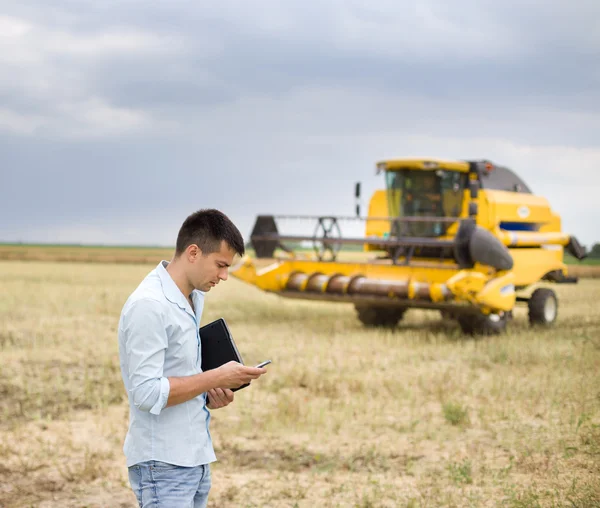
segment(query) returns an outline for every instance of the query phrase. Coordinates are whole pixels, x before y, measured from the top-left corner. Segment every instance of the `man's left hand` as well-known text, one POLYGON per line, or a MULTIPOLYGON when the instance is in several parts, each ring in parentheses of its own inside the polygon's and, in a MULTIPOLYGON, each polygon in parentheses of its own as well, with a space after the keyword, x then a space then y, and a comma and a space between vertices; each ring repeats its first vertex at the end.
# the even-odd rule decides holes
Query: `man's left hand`
POLYGON ((231 389, 226 389, 216 388, 208 391, 208 400, 207 407, 212 410, 224 407, 233 402, 234 398, 234 393, 231 389))

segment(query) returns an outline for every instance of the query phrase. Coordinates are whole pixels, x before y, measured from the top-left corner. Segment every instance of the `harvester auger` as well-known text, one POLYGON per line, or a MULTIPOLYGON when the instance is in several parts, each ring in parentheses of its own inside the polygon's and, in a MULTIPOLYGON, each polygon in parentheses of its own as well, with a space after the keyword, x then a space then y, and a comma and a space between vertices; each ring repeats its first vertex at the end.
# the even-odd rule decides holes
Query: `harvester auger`
MULTIPOLYGON (((236 277, 261 289, 284 297, 353 303, 362 323, 369 326, 395 326, 409 308, 437 309, 445 316, 456 319, 465 334, 494 334, 503 332, 516 304, 528 304, 531 325, 550 325, 557 319, 558 301, 555 292, 547 287, 532 288, 541 283, 576 283, 577 279, 569 276, 563 259, 565 249, 578 260, 585 257, 585 251, 575 238, 561 231, 561 219, 550 207, 545 198, 534 195, 523 181, 509 169, 484 161, 449 161, 425 159, 399 159, 377 163, 377 173, 385 173, 386 189, 376 191, 370 199, 368 215, 362 218, 357 204, 357 217, 258 216, 250 238, 256 257, 273 259, 269 265, 257 269, 255 258, 246 255, 231 273, 236 277), (281 235, 278 221, 312 221, 312 234, 281 235), (365 222, 365 235, 361 237, 342 237, 340 223, 359 220, 365 222), (377 255, 370 259, 340 259, 343 246, 354 246, 377 255), (312 243, 314 254, 310 258, 292 248, 312 243)), ((356 198, 361 193, 357 183, 356 198)))

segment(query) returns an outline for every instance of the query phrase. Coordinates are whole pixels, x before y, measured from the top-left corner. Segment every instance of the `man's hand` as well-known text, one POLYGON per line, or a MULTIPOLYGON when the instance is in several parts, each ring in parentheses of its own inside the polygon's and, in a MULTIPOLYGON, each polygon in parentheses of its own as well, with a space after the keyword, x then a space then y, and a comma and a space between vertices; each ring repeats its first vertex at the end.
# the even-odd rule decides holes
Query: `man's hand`
POLYGON ((207 392, 208 396, 208 400, 207 407, 212 410, 224 407, 233 402, 234 398, 234 392, 228 389, 215 388, 217 389, 212 389, 207 392))
POLYGON ((216 369, 213 369, 190 376, 182 377, 169 377, 168 379, 170 386, 169 396, 166 407, 172 406, 186 402, 194 398, 203 393, 208 393, 216 388, 225 389, 237 388, 250 382, 251 380, 256 379, 268 371, 263 368, 247 367, 237 362, 231 361, 216 369))
POLYGON ((226 388, 237 388, 250 382, 254 379, 257 379, 268 371, 264 368, 258 368, 245 366, 235 361, 230 361, 217 369, 221 382, 219 386, 226 388))

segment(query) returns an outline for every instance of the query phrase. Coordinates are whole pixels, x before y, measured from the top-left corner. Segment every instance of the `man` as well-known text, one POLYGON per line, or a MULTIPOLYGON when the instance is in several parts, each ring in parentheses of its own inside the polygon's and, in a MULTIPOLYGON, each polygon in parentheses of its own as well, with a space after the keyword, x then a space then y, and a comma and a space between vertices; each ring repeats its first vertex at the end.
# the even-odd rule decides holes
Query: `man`
POLYGON ((177 237, 175 253, 170 262, 162 261, 145 278, 124 304, 119 323, 119 347, 121 371, 130 406, 130 424, 125 440, 124 448, 131 486, 142 508, 205 507, 211 485, 209 464, 216 460, 209 431, 210 409, 216 409, 232 403, 235 396, 231 390, 260 377, 267 369, 247 367, 234 361, 204 373, 201 369, 201 346, 199 331, 205 293, 221 281, 227 280, 228 270, 236 254, 243 255, 244 247, 242 236, 234 224, 222 213, 216 210, 200 210, 189 216, 181 227, 177 237))

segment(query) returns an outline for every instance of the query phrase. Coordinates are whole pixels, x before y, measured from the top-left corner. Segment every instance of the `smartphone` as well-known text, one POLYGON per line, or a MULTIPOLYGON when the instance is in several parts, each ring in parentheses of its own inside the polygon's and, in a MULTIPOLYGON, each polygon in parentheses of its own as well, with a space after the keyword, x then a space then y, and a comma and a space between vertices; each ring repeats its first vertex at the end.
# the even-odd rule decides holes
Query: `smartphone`
POLYGON ((272 362, 270 361, 272 360, 267 360, 255 366, 255 368, 260 368, 264 367, 272 362))

